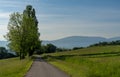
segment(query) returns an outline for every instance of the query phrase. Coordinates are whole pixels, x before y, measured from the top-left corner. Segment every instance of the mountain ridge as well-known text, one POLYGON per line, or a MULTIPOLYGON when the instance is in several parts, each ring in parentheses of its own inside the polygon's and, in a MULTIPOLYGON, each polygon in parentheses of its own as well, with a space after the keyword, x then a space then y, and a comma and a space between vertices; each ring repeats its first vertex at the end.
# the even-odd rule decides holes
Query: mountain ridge
MULTIPOLYGON (((44 45, 48 44, 49 43, 50 43, 58 47, 63 48, 67 48, 82 47, 86 47, 93 44, 100 42, 102 42, 107 41, 105 42, 120 40, 120 37, 106 38, 102 37, 90 36, 68 36, 70 37, 66 37, 55 40, 49 40, 51 41, 45 40, 43 40, 42 43, 44 45)), ((6 45, 8 44, 7 41, 0 41, 0 47, 3 46, 4 47, 8 47, 6 45)))
POLYGON ((106 41, 106 42, 120 40, 120 37, 108 38, 101 37, 91 36, 69 36, 71 37, 67 37, 56 40, 48 41, 43 41, 42 45, 43 44, 45 44, 45 45, 49 43, 51 43, 57 46, 57 47, 66 48, 80 47, 86 47, 92 44, 99 43, 97 42, 102 42, 106 41))

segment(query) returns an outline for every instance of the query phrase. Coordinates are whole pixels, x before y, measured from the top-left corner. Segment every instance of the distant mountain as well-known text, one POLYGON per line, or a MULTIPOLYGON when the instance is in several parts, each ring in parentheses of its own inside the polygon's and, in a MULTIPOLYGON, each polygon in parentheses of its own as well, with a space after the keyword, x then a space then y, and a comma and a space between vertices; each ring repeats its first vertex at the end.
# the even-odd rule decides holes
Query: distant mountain
POLYGON ((120 37, 109 38, 109 39, 101 37, 95 37, 81 36, 70 36, 72 37, 68 37, 56 40, 50 41, 43 41, 42 44, 46 44, 45 45, 49 43, 51 43, 58 47, 64 48, 68 48, 79 47, 86 47, 93 44, 100 42, 107 41, 108 42, 113 41, 120 40, 120 37))
MULTIPOLYGON (((46 44, 50 43, 53 44, 58 47, 65 48, 81 47, 86 47, 92 44, 94 44, 99 42, 108 41, 106 42, 113 41, 120 40, 120 37, 109 38, 109 39, 101 37, 95 37, 81 36, 70 36, 72 37, 68 37, 56 40, 49 41, 45 41, 43 40, 42 44, 46 45, 46 44)), ((8 47, 5 45, 9 44, 5 41, 0 41, 0 48, 1 46, 4 47, 8 47)))
POLYGON ((80 47, 85 47, 90 45, 93 44, 100 42, 106 41, 108 39, 101 37, 89 37, 85 36, 87 37, 83 36, 70 36, 72 37, 68 37, 57 40, 49 41, 43 41, 42 44, 46 44, 51 43, 57 46, 57 47, 66 48, 80 47))

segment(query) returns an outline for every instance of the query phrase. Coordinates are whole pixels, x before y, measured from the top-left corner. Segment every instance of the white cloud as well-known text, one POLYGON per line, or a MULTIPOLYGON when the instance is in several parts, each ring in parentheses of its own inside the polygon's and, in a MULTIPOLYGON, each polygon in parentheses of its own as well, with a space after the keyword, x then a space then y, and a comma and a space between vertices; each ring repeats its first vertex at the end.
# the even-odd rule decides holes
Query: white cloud
POLYGON ((33 3, 37 3, 38 0, 34 1, 36 0, 0 0, 0 8, 9 8, 10 9, 17 8, 22 9, 20 8, 25 8, 26 5, 31 4, 32 6, 33 3))
POLYGON ((0 12, 0 19, 7 18, 8 19, 10 14, 12 13, 10 12, 0 12))
POLYGON ((0 0, 0 5, 1 3, 0 7, 15 7, 16 5, 17 3, 18 5, 18 2, 5 0, 0 0))
POLYGON ((57 39, 64 36, 64 37, 67 36, 78 35, 82 36, 80 35, 85 36, 99 36, 108 37, 112 37, 119 36, 120 34, 119 32, 120 26, 119 27, 120 23, 119 22, 115 23, 111 22, 110 23, 106 22, 97 22, 85 20, 75 21, 77 20, 67 19, 69 20, 64 19, 66 20, 59 21, 55 22, 57 21, 53 21, 48 23, 41 23, 40 21, 39 27, 41 35, 41 38, 46 40, 50 39, 49 40, 57 39))
POLYGON ((39 14, 36 16, 41 18, 42 16, 43 18, 48 17, 64 17, 69 16, 71 15, 59 14, 39 14))
POLYGON ((5 25, 0 25, 0 40, 5 40, 4 36, 7 32, 7 26, 5 25))
POLYGON ((24 4, 26 4, 26 1, 24 2, 16 0, 11 0, 13 1, 9 0, 0 0, 0 5, 1 3, 0 7, 10 7, 8 8, 15 7, 20 7, 24 4))

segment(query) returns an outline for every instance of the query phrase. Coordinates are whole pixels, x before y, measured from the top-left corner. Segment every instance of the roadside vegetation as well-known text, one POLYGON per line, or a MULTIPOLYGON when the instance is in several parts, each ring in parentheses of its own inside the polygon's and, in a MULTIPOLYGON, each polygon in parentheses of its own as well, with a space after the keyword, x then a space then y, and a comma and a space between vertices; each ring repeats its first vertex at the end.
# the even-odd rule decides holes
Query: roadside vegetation
POLYGON ((18 56, 17 58, 12 58, 0 60, 0 77, 24 77, 24 76, 27 72, 31 66, 33 61, 32 59, 28 58, 27 58, 23 60, 19 60, 18 56))
POLYGON ((65 52, 60 52, 56 53, 46 54, 43 55, 43 59, 44 59, 55 66, 64 71, 70 75, 72 76, 70 77, 120 77, 120 46, 118 45, 114 46, 98 46, 90 47, 82 49, 76 50, 65 52))

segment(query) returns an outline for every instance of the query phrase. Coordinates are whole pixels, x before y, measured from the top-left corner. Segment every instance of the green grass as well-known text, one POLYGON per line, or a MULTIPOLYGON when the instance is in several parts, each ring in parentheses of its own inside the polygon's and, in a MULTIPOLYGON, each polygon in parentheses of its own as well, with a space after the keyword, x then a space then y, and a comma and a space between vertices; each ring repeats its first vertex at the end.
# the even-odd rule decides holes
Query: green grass
POLYGON ((102 46, 104 47, 100 46, 102 47, 92 47, 78 50, 74 51, 62 52, 50 54, 45 54, 43 58, 49 62, 50 63, 54 65, 67 73, 72 77, 120 77, 120 46, 102 46))
POLYGON ((12 58, 10 59, 6 59, 0 60, 0 77, 24 77, 24 76, 30 67, 33 61, 32 59, 27 58, 23 60, 19 60, 19 58, 12 58))

